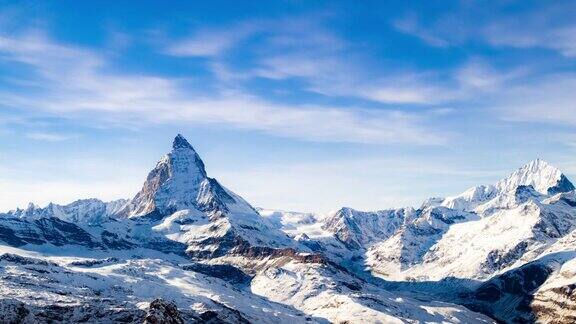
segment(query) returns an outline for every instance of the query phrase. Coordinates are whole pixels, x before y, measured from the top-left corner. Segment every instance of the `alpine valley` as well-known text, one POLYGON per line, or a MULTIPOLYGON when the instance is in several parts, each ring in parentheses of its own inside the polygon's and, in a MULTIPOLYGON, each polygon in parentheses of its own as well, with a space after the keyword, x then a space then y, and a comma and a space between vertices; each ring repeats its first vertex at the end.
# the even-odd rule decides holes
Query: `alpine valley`
POLYGON ((561 171, 541 160, 530 162, 497 183, 475 187, 453 197, 428 199, 420 207, 368 212, 345 208, 326 215, 258 209, 208 175, 201 158, 184 137, 179 134, 173 141, 172 150, 161 159, 148 175, 142 188, 132 199, 106 202, 95 199, 79 200, 68 205, 50 204, 44 207, 33 206, 0 214, 0 322, 5 323, 112 323, 422 323, 572 323, 576 322, 576 189, 561 171))

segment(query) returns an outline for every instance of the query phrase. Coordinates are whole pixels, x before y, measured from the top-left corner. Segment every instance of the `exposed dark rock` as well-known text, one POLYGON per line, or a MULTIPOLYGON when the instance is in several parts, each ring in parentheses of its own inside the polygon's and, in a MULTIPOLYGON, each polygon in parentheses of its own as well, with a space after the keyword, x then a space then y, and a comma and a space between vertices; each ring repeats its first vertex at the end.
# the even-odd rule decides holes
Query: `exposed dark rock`
POLYGON ((32 265, 53 266, 58 266, 57 264, 45 260, 34 258, 21 256, 16 254, 9 253, 5 253, 5 254, 0 255, 0 262, 3 261, 9 262, 16 263, 20 265, 32 265))
POLYGON ((15 299, 0 299, 0 312, 2 316, 0 322, 5 323, 108 323, 142 323, 144 318, 145 312, 139 309, 132 307, 126 307, 126 305, 92 305, 88 304, 73 306, 50 305, 42 306, 37 306, 27 305, 15 299))
POLYGON ((564 286, 558 287, 539 292, 536 296, 531 306, 537 320, 543 322, 554 324, 561 324, 576 323, 576 284, 572 284, 564 286))
POLYGON ((531 306, 536 289, 542 285, 553 271, 552 268, 544 263, 537 262, 533 262, 512 270, 491 279, 480 286, 473 294, 468 302, 467 306, 474 310, 479 311, 500 321, 508 323, 530 323, 536 321, 536 316, 531 306))
POLYGON ((553 195, 559 193, 568 192, 576 189, 573 184, 569 181, 567 177, 562 174, 560 178, 555 186, 548 189, 548 194, 553 195))
POLYGON ((119 262, 119 259, 118 259, 114 257, 110 258, 96 260, 92 260, 74 261, 69 263, 70 266, 89 267, 102 266, 111 264, 119 262))
POLYGON ((200 273, 225 280, 234 284, 246 284, 250 282, 252 278, 239 269, 233 266, 229 265, 214 265, 198 263, 183 265, 182 269, 190 271, 194 271, 200 273))
POLYGON ((507 252, 503 252, 499 250, 494 250, 489 252, 487 256, 486 261, 480 266, 487 272, 491 272, 499 270, 511 265, 519 259, 525 253, 528 246, 528 242, 522 241, 513 248, 507 252))
POLYGON ((226 323, 243 324, 250 324, 250 322, 245 318, 241 312, 235 309, 229 307, 217 301, 213 300, 211 301, 222 309, 216 311, 209 311, 205 312, 200 315, 201 319, 199 323, 214 323, 222 324, 226 323))
POLYGON ((149 309, 144 320, 144 324, 183 324, 184 322, 180 313, 175 303, 166 301, 160 298, 153 300, 150 304, 149 309))
MULTIPOLYGON (((11 246, 18 247, 22 246, 28 243, 17 235, 13 229, 0 225, 0 241, 2 241, 6 243, 11 246)), ((40 244, 41 241, 36 241, 40 244)))
POLYGON ((23 323, 25 319, 29 316, 30 312, 27 308, 25 304, 17 300, 13 299, 0 299, 0 313, 2 317, 2 323, 11 324, 16 324, 23 323))
POLYGON ((120 237, 118 234, 109 232, 105 230, 101 233, 101 237, 102 241, 108 248, 117 250, 130 249, 134 248, 136 245, 120 237))
POLYGON ((78 226, 54 217, 44 218, 35 220, 34 222, 44 239, 48 242, 57 246, 61 246, 67 244, 74 244, 86 246, 92 248, 98 247, 100 245, 96 242, 94 242, 90 234, 78 226))
POLYGON ((9 245, 18 247, 27 244, 34 244, 38 245, 46 243, 46 241, 39 233, 35 225, 23 219, 12 217, 1 217, 2 225, 0 225, 0 239, 9 245))

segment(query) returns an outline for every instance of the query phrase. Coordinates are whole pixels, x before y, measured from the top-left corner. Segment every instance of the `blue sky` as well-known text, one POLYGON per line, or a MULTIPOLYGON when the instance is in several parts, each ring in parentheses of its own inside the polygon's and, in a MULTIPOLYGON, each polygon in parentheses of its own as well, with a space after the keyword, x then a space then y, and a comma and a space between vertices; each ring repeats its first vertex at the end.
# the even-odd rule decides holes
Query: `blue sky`
POLYGON ((64 203, 85 197, 112 199, 133 196, 159 157, 168 151, 172 139, 178 132, 185 135, 205 160, 210 174, 257 206, 306 211, 327 211, 343 206, 370 209, 415 205, 430 196, 455 194, 475 184, 491 183, 530 160, 540 157, 563 169, 569 176, 576 175, 576 43, 575 1, 560 1, 142 1, 137 3, 121 1, 0 1, 0 210, 26 205, 30 200, 42 205, 50 201, 64 203))

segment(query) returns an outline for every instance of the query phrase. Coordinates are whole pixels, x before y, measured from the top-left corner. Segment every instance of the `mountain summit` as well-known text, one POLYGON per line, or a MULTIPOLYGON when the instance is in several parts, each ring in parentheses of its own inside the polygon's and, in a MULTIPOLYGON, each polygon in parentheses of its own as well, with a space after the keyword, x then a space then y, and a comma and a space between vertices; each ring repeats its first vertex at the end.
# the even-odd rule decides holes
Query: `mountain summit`
POLYGON ((130 217, 149 215, 149 214, 154 213, 161 215, 167 215, 179 209, 188 208, 195 208, 199 207, 199 194, 206 191, 210 185, 216 185, 216 182, 208 179, 204 164, 200 157, 189 143, 182 135, 178 134, 174 139, 171 152, 162 157, 153 170, 149 173, 146 181, 141 190, 133 199, 130 213, 130 217))
POLYGON ((175 137, 175 138, 173 142, 173 149, 179 149, 181 148, 194 150, 191 144, 185 139, 183 135, 179 134, 175 137))
POLYGON ((221 253, 237 245, 238 242, 243 242, 250 246, 284 247, 293 245, 291 239, 284 233, 274 228, 267 219, 262 218, 254 208, 242 198, 220 184, 216 179, 208 177, 203 161, 183 135, 178 134, 173 141, 171 152, 162 157, 148 176, 141 190, 136 195, 128 207, 126 213, 129 218, 140 218, 163 222, 156 229, 166 234, 178 237, 178 241, 189 246, 189 250, 195 250, 190 246, 205 247, 210 241, 211 253, 221 253))
POLYGON ((492 185, 481 185, 469 189, 459 195, 447 198, 442 201, 441 205, 451 208, 461 210, 472 210, 481 205, 500 196, 514 194, 518 188, 525 187, 530 187, 537 193, 545 195, 553 195, 559 193, 572 191, 576 188, 559 169, 540 159, 537 159, 524 165, 505 178, 492 185))
POLYGON ((531 186, 538 192, 544 194, 552 194, 574 190, 575 188, 572 184, 559 169, 540 159, 537 159, 526 164, 506 178, 498 182, 495 186, 499 191, 506 192, 515 189, 520 186, 531 186))

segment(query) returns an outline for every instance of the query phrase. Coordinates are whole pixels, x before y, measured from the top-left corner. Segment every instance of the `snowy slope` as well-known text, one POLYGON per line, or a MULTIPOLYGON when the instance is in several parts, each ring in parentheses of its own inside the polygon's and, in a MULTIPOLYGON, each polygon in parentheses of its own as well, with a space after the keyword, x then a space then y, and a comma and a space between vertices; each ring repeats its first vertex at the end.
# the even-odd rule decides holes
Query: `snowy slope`
POLYGON ((11 300, 17 300, 23 303, 36 314, 36 320, 41 321, 45 320, 41 313, 49 310, 49 306, 58 305, 59 309, 52 310, 51 317, 66 315, 61 319, 66 322, 83 320, 105 322, 120 318, 127 318, 129 322, 137 322, 152 300, 159 298, 176 302, 178 309, 186 314, 189 319, 198 319, 207 312, 215 312, 220 319, 232 323, 243 320, 255 323, 273 323, 284 322, 305 323, 309 317, 293 308, 269 301, 251 293, 246 289, 241 289, 221 279, 185 270, 179 264, 187 264, 187 259, 155 254, 145 250, 134 251, 139 257, 131 257, 122 252, 107 254, 107 259, 89 258, 99 256, 88 251, 83 251, 87 256, 82 258, 35 252, 20 249, 0 248, 0 307, 11 300))

